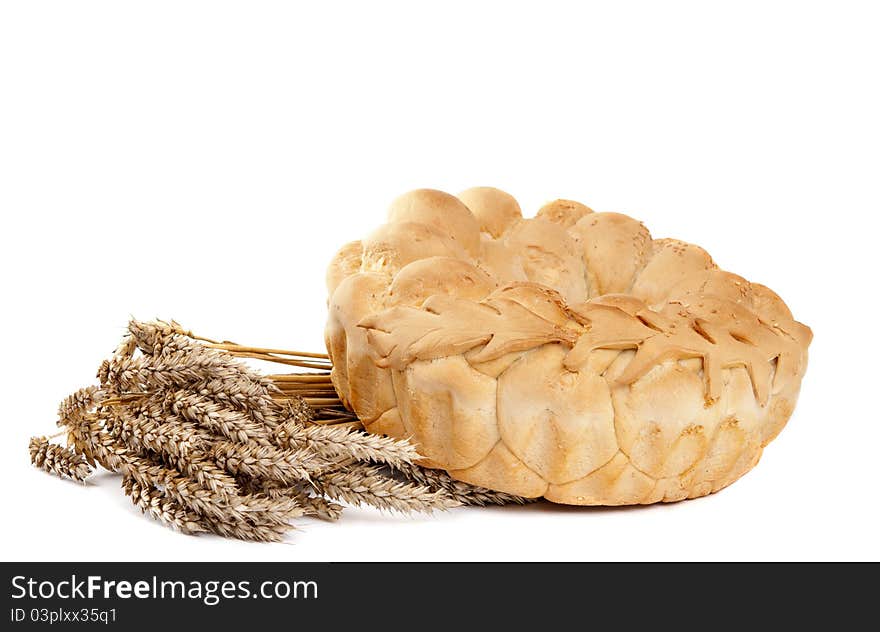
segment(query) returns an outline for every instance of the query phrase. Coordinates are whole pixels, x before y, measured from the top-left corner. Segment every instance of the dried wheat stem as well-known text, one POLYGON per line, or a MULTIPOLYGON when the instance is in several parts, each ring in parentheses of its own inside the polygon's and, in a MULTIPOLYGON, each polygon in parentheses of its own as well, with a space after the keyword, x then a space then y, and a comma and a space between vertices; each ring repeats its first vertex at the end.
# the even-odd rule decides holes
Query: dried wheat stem
POLYGON ((341 406, 340 401, 334 389, 330 388, 330 385, 325 385, 322 389, 319 384, 317 387, 309 387, 306 385, 297 385, 292 388, 288 385, 282 383, 278 385, 280 393, 272 397, 275 399, 294 396, 317 398, 327 398, 336 400, 334 406, 341 406))
POLYGON ((272 431, 278 433, 279 424, 292 420, 305 424, 313 423, 317 424, 330 423, 336 423, 346 421, 353 421, 358 418, 352 413, 343 409, 316 407, 310 406, 299 396, 292 394, 284 398, 276 399, 274 403, 282 412, 280 416, 273 420, 272 431))
POLYGON ((332 383, 328 382, 324 383, 318 382, 301 382, 279 381, 274 383, 279 392, 314 392, 336 397, 338 395, 332 383))
POLYGON ((110 407, 114 406, 127 405, 132 403, 141 401, 151 394, 147 392, 132 392, 128 393, 121 393, 105 399, 101 402, 101 407, 110 407))
POLYGON ((308 405, 316 407, 324 407, 341 406, 342 404, 341 400, 337 397, 312 397, 300 395, 308 405))
POLYGON ((356 415, 347 412, 337 411, 330 409, 323 409, 317 412, 319 416, 311 422, 318 425, 336 425, 349 427, 351 429, 363 430, 364 426, 358 419, 356 415))
POLYGON ((293 374, 273 374, 266 377, 276 383, 288 382, 297 383, 331 383, 331 377, 329 373, 295 373, 293 374))
POLYGON ((219 349, 231 352, 242 352, 262 354, 283 355, 296 357, 329 360, 328 354, 319 353, 295 351, 279 349, 256 347, 241 345, 233 343, 218 343, 216 344, 207 344, 206 347, 215 349, 219 349))
POLYGON ((280 394, 273 395, 273 401, 277 401, 295 397, 300 397, 305 399, 307 403, 314 408, 342 408, 342 402, 329 392, 315 389, 283 389, 280 394), (319 399, 331 399, 334 401, 329 401, 322 404, 319 399))
POLYGON ((259 360, 303 368, 307 368, 327 370, 332 367, 329 363, 317 360, 300 360, 275 356, 268 354, 245 352, 232 352, 236 357, 247 358, 259 360))

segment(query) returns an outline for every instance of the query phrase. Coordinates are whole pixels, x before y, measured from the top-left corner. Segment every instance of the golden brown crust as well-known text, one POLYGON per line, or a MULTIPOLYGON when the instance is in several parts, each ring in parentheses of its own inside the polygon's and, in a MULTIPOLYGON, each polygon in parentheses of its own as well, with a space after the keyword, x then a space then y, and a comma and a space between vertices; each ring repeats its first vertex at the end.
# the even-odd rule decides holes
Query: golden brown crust
POLYGON ((676 501, 718 491, 754 466, 767 443, 783 428, 795 406, 812 334, 771 290, 718 268, 704 249, 672 239, 653 240, 642 223, 617 213, 596 213, 576 203, 559 200, 544 207, 536 219, 522 219, 513 198, 496 189, 478 188, 462 193, 463 203, 437 191, 422 190, 403 196, 392 206, 391 222, 364 240, 357 269, 358 246, 351 244, 340 250, 327 273, 331 294, 326 343, 334 364, 333 379, 345 403, 364 419, 369 431, 413 438, 429 466, 444 468, 458 479, 498 490, 570 504, 626 504, 676 501))
POLYGON ((522 220, 504 236, 504 243, 509 254, 520 261, 528 280, 555 289, 570 303, 577 303, 587 299, 588 292, 582 265, 580 264, 581 254, 574 238, 561 226, 537 219, 522 220))
POLYGON ((488 295, 497 285, 496 281, 482 270, 472 264, 453 257, 435 256, 413 261, 400 270, 394 277, 389 287, 388 302, 392 305, 402 305, 419 306, 430 296, 438 294, 474 300, 480 300, 488 295))
POLYGON ((395 275, 408 264, 431 256, 447 256, 467 261, 468 257, 459 244, 433 226, 410 222, 396 222, 383 225, 363 240, 362 272, 375 272, 391 276, 395 275))
POLYGON ((453 241, 471 256, 475 256, 479 253, 480 243, 480 228, 477 220, 461 200, 445 192, 429 189, 418 189, 405 194, 393 201, 388 213, 388 224, 395 224, 409 222, 429 226, 453 241))
POLYGON ((670 289, 686 279, 716 267, 709 254, 698 246, 673 239, 654 239, 652 246, 652 252, 650 258, 634 280, 629 292, 640 297, 650 305, 658 304, 667 298, 670 289))
POLYGON ((335 254, 328 267, 325 278, 327 288, 328 292, 328 296, 332 296, 339 284, 345 279, 361 270, 363 251, 363 246, 361 241, 353 241, 345 245, 335 254))
POLYGON ((481 231, 487 233, 493 238, 499 238, 513 226, 523 219, 519 203, 508 193, 492 187, 474 187, 459 193, 457 197, 464 203, 478 221, 481 231))
POLYGON ((590 283, 590 297, 613 293, 623 293, 629 291, 637 274, 646 264, 651 250, 651 238, 646 228, 639 222, 625 215, 614 213, 593 213, 585 216, 572 227, 571 231, 578 241, 590 283))
POLYGON ((586 215, 594 212, 587 206, 576 201, 563 199, 558 199, 543 205, 536 215, 537 218, 552 222, 560 225, 566 228, 570 228, 586 215))

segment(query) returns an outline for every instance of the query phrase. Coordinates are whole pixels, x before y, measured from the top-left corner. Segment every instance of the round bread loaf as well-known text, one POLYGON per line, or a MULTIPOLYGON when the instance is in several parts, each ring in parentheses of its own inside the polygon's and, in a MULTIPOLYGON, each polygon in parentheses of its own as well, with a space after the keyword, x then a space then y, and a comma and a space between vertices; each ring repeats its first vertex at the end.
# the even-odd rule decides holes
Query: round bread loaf
POLYGON ((618 505, 674 501, 706 495, 729 485, 757 463, 764 447, 782 430, 793 411, 806 365, 811 329, 794 320, 785 303, 770 289, 718 268, 704 249, 673 239, 653 239, 643 224, 621 213, 598 213, 575 201, 558 200, 544 206, 533 219, 523 219, 516 199, 501 191, 483 186, 454 196, 435 190, 415 190, 393 201, 387 223, 365 239, 342 246, 326 273, 330 301, 325 343, 333 363, 332 380, 345 405, 359 416, 368 431, 414 440, 427 466, 444 469, 456 479, 504 492, 576 505, 618 505))

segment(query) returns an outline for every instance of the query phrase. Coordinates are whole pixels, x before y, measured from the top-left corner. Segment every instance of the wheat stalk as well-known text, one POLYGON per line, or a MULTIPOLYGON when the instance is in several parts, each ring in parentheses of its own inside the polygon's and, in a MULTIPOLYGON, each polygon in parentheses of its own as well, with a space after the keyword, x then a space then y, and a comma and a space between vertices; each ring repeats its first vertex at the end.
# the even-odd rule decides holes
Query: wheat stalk
POLYGON ((224 536, 257 541, 279 541, 292 527, 291 520, 305 515, 336 521, 344 509, 337 501, 399 512, 428 512, 466 504, 523 502, 517 497, 467 485, 439 472, 416 466, 419 455, 411 443, 365 433, 358 419, 343 407, 327 372, 331 367, 327 355, 239 345, 196 336, 173 321, 132 322, 115 353, 98 368, 99 385, 82 388, 60 402, 58 424, 67 432, 68 448, 50 444, 44 436, 30 441, 31 461, 39 468, 77 480, 84 480, 96 464, 123 475, 122 488, 136 506, 160 522, 185 533, 211 532, 224 536), (309 373, 262 375, 243 361, 252 358, 314 370, 309 373))
POLYGON ((304 425, 294 420, 285 423, 278 433, 279 441, 288 444, 292 447, 305 447, 329 459, 344 457, 352 458, 363 461, 393 465, 400 465, 412 463, 420 457, 415 447, 410 443, 378 435, 373 435, 339 426, 304 425))
POLYGON ((163 492, 152 487, 146 487, 137 482, 132 476, 124 475, 122 481, 122 487, 125 493, 143 513, 149 513, 153 518, 186 534, 192 534, 207 531, 198 515, 188 510, 179 503, 167 497, 163 492))
POLYGON ((99 387, 93 385, 80 389, 67 397, 59 404, 58 411, 58 415, 60 419, 71 418, 89 411, 104 399, 104 393, 99 387))
POLYGON ((458 481, 454 479, 442 470, 421 467, 412 463, 402 463, 393 465, 393 470, 404 478, 433 490, 444 490, 453 498, 463 505, 480 506, 492 505, 523 504, 534 502, 534 499, 528 499, 508 493, 496 491, 458 481))
POLYGON ((47 437, 31 437, 29 444, 31 462, 37 467, 60 477, 66 477, 83 483, 92 471, 82 454, 77 454, 72 450, 50 443, 47 437))
POLYGON ((242 445, 224 441, 217 441, 213 447, 210 455, 223 467, 231 473, 243 474, 256 478, 271 480, 289 484, 310 480, 313 473, 327 467, 328 462, 319 455, 304 449, 296 450, 287 450, 270 446, 250 445, 242 445))
POLYGON ((330 472, 312 483, 316 491, 331 498, 357 505, 370 505, 379 509, 404 513, 417 512, 430 513, 434 510, 452 508, 460 504, 441 490, 432 490, 427 487, 398 481, 391 477, 383 474, 381 468, 369 467, 330 472))
POLYGON ((221 435, 230 440, 244 444, 251 442, 266 446, 271 443, 265 424, 257 422, 243 412, 225 406, 204 396, 186 391, 177 390, 166 394, 161 402, 168 412, 193 422, 210 431, 221 435))

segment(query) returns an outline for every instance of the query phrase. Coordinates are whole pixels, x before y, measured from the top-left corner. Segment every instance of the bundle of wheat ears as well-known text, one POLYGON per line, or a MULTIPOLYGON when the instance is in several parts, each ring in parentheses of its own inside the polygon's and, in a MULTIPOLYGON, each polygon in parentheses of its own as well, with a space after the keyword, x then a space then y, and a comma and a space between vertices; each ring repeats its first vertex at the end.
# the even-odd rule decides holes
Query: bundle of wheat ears
POLYGON ((292 527, 291 520, 304 515, 336 521, 344 508, 339 502, 401 512, 426 512, 463 505, 522 503, 524 499, 455 481, 444 472, 417 466, 419 455, 409 442, 365 433, 356 417, 343 408, 329 377, 330 363, 326 355, 250 347, 198 337, 173 322, 132 322, 116 353, 100 365, 97 384, 68 395, 59 405, 58 424, 66 435, 67 446, 52 444, 47 436, 30 439, 31 463, 51 473, 84 482, 96 465, 121 474, 123 491, 143 512, 184 533, 212 532, 224 536, 257 541, 280 541, 292 527), (262 375, 243 361, 250 358, 311 370, 305 373, 262 375))

